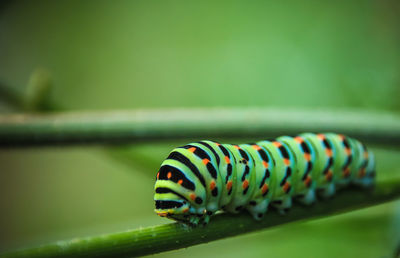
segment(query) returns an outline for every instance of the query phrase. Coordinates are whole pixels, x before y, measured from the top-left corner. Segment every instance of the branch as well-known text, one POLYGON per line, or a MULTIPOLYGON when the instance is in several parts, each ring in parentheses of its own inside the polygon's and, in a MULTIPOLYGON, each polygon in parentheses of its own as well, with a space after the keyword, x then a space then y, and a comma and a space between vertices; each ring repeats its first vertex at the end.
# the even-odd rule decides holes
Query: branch
POLYGON ((295 205, 287 215, 282 216, 272 211, 268 212, 262 221, 256 222, 247 212, 236 215, 228 214, 222 214, 212 217, 210 224, 204 227, 191 228, 178 223, 174 223, 100 236, 63 241, 34 248, 7 253, 3 257, 126 257, 146 255, 187 247, 220 239, 247 233, 301 220, 306 220, 345 212, 375 205, 390 201, 400 197, 400 180, 378 184, 372 192, 361 191, 360 189, 347 189, 340 192, 332 199, 318 203, 310 207, 295 205))
POLYGON ((27 114, 7 115, 0 116, 0 146, 64 144, 81 143, 118 142, 159 140, 165 138, 193 138, 238 137, 258 137, 263 138, 309 131, 318 132, 331 131, 341 133, 371 142, 394 145, 400 145, 400 116, 392 113, 356 111, 342 111, 290 110, 259 108, 224 108, 220 109, 179 109, 147 110, 102 112, 69 112, 31 115, 27 114))

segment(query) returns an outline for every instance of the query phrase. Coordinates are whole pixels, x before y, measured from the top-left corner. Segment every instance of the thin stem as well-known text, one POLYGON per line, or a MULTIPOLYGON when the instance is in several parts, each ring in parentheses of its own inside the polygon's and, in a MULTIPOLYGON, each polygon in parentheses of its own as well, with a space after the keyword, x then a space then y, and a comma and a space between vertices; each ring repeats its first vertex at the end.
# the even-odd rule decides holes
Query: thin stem
POLYGON ((27 111, 47 111, 56 109, 55 105, 50 101, 50 94, 53 87, 51 76, 49 72, 45 69, 39 68, 33 71, 31 75, 26 89, 25 100, 25 107, 27 111))
POLYGON ((330 131, 349 135, 370 142, 393 145, 400 145, 400 116, 391 113, 354 111, 289 110, 258 108, 226 108, 222 109, 176 109, 123 111, 107 112, 70 112, 32 115, 28 114, 6 115, 0 116, 0 146, 64 144, 81 143, 118 142, 159 140, 165 138, 193 138, 197 139, 223 137, 258 137, 263 138, 287 134, 294 134, 307 131, 318 132, 330 131))
POLYGON ((22 250, 5 254, 4 257, 127 257, 145 255, 183 248, 224 238, 252 232, 300 220, 306 220, 345 212, 383 203, 400 197, 400 180, 378 184, 376 188, 371 192, 358 189, 347 189, 340 192, 331 200, 322 201, 310 207, 295 205, 287 215, 282 216, 270 210, 262 221, 255 221, 246 212, 237 215, 227 214, 222 214, 212 217, 210 224, 204 227, 192 228, 178 223, 174 223, 100 236, 63 241, 34 248, 22 250))

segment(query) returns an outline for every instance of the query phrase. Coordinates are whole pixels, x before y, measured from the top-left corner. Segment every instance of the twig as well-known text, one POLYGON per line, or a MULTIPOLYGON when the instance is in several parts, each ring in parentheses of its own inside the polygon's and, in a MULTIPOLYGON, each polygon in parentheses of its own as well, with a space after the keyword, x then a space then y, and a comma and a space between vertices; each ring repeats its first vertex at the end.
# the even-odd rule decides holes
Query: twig
POLYGON ((247 233, 301 220, 306 220, 331 215, 375 205, 390 201, 400 197, 400 180, 378 184, 373 192, 366 192, 359 189, 347 189, 340 192, 332 199, 320 202, 310 207, 295 205, 287 215, 281 216, 271 210, 260 223, 254 220, 246 212, 236 215, 222 214, 212 217, 210 224, 204 227, 193 228, 176 223, 168 224, 118 233, 86 238, 63 241, 34 248, 22 250, 5 254, 4 257, 127 257, 151 254, 187 247, 224 238, 247 233))
POLYGON ((37 145, 87 143, 121 142, 158 140, 165 138, 196 138, 194 139, 225 137, 258 137, 263 138, 287 134, 294 134, 307 131, 318 132, 330 131, 349 135, 370 142, 393 145, 400 145, 400 116, 391 113, 354 111, 331 111, 291 110, 256 108, 222 108, 220 109, 175 109, 102 112, 70 112, 32 115, 26 114, 0 116, 0 146, 37 145))

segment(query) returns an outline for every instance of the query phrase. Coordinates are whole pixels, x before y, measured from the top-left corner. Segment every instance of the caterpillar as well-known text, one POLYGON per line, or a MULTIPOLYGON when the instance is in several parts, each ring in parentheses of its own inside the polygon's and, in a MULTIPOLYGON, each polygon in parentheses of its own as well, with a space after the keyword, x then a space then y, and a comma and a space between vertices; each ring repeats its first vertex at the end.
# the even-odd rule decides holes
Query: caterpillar
POLYGON ((173 149, 161 165, 156 177, 155 190, 155 212, 160 216, 188 224, 195 225, 208 223, 211 216, 220 210, 231 213, 237 213, 246 208, 256 221, 262 219, 270 205, 283 214, 291 207, 293 199, 306 205, 312 204, 317 200, 317 196, 323 199, 333 196, 337 190, 352 184, 367 188, 373 186, 375 175, 375 162, 373 153, 357 140, 340 134, 330 133, 304 133, 294 137, 283 136, 271 141, 261 141, 256 143, 240 144, 222 144, 207 140, 197 142, 173 149))

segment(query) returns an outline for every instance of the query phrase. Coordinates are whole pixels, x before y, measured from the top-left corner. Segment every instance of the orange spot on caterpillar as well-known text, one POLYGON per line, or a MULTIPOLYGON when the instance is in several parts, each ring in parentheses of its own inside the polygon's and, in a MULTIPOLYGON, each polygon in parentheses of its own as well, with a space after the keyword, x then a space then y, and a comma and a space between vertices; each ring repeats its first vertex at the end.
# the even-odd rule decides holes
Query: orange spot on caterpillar
POLYGON ((304 153, 304 157, 306 161, 310 161, 311 159, 311 155, 308 153, 304 153))
POLYGON ((366 169, 364 168, 360 169, 360 170, 358 174, 359 179, 360 178, 364 177, 366 173, 366 169))
POLYGON ((285 165, 289 166, 290 164, 290 160, 285 158, 284 161, 285 165))
POLYGON ((325 176, 325 177, 327 181, 331 181, 333 174, 331 170, 328 170, 328 171, 325 176))
POLYGON ((263 165, 266 169, 267 168, 269 167, 269 163, 265 161, 263 161, 263 165))
POLYGON ((242 185, 242 188, 245 189, 249 186, 249 181, 247 180, 245 180, 242 185))
POLYGON ((367 159, 369 155, 370 154, 366 151, 365 150, 364 154, 363 154, 365 159, 367 159))
POLYGON ((259 149, 260 151, 261 147, 257 145, 252 145, 253 148, 258 151, 259 149))
POLYGON ((210 162, 210 160, 206 158, 202 160, 203 164, 206 165, 210 162))
POLYGON ((294 138, 295 141, 300 144, 303 142, 303 138, 299 136, 298 136, 294 138))
POLYGON ((196 195, 193 193, 191 194, 189 195, 191 196, 189 196, 191 200, 195 201, 194 200, 196 199, 196 195))
POLYGON ((168 213, 164 212, 161 212, 159 213, 156 214, 162 217, 166 217, 168 213))
POLYGON ((228 181, 227 185, 226 186, 226 187, 228 191, 232 188, 232 183, 233 185, 232 181, 228 181))
POLYGON ((325 150, 327 156, 330 157, 332 157, 332 150, 328 148, 325 150))
POLYGON ((182 185, 183 181, 181 178, 177 183, 180 185, 182 185))
POLYGON ((213 180, 210 184, 210 189, 213 190, 216 186, 215 180, 214 182, 213 180))
POLYGON ((225 156, 225 159, 226 163, 230 164, 230 160, 228 156, 225 156))
POLYGON ((159 171, 157 174, 157 179, 159 179, 159 171))
POLYGON ((349 148, 345 148, 345 151, 347 155, 351 155, 351 149, 349 148))
POLYGON ((287 193, 290 188, 290 186, 291 186, 289 182, 287 182, 282 186, 284 187, 282 187, 285 193, 287 193))
POLYGON ((263 194, 268 191, 268 187, 269 188, 267 184, 264 184, 261 190, 262 191, 262 195, 263 194))
POLYGON ((324 140, 325 139, 325 135, 323 134, 318 134, 317 136, 320 140, 324 140))
POLYGON ((345 136, 342 134, 338 134, 338 136, 342 141, 345 140, 345 136))
POLYGON ((347 167, 343 170, 343 175, 344 177, 348 177, 350 174, 350 169, 351 168, 347 167))
POLYGON ((187 150, 193 153, 195 152, 196 148, 194 147, 192 147, 187 150))
POLYGON ((309 187, 311 183, 311 181, 312 181, 310 176, 307 176, 305 180, 304 181, 305 186, 309 187))
POLYGON ((185 213, 189 211, 189 208, 186 208, 181 212, 185 213))
POLYGON ((276 141, 274 142, 273 143, 274 146, 279 148, 282 144, 279 142, 276 141))
POLYGON ((239 150, 241 149, 238 145, 234 145, 235 148, 239 150))
POLYGON ((172 176, 172 173, 170 172, 167 173, 167 177, 169 180, 172 176))

